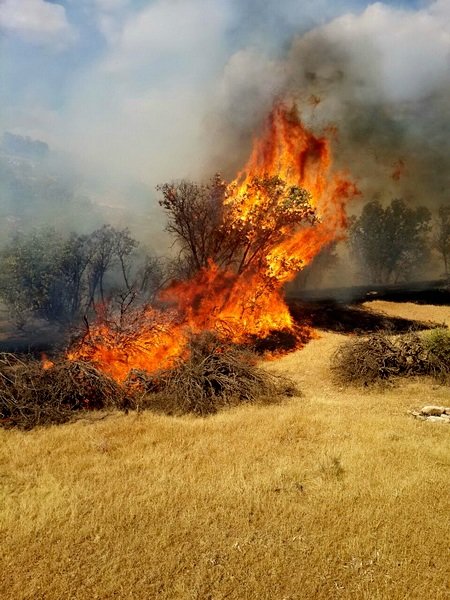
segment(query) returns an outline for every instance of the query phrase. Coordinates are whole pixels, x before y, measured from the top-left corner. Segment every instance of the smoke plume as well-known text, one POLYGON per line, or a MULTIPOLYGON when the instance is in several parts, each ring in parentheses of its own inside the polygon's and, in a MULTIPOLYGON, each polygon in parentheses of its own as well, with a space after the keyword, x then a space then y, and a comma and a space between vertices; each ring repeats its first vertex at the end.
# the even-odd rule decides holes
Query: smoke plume
POLYGON ((286 97, 296 101, 307 125, 318 128, 336 127, 335 154, 336 166, 351 173, 367 200, 377 198, 388 201, 395 197, 402 197, 408 201, 427 205, 432 208, 448 199, 450 171, 450 4, 444 0, 439 0, 418 11, 391 7, 381 3, 371 4, 361 14, 348 13, 301 35, 294 36, 284 54, 275 58, 263 57, 253 48, 238 51, 227 63, 217 98, 218 108, 211 120, 220 139, 225 140, 221 157, 216 143, 214 161, 226 165, 231 172, 238 167, 247 151, 251 137, 260 125, 275 96, 286 97))

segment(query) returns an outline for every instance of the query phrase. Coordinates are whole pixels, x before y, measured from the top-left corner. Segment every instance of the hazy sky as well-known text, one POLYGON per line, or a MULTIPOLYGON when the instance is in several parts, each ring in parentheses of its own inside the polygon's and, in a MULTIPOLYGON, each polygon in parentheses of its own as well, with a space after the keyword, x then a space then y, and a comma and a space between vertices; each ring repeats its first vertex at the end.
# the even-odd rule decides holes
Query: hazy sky
POLYGON ((450 81, 450 0, 422 1, 395 1, 375 4, 357 0, 0 0, 1 79, 0 92, 0 133, 5 130, 47 141, 54 149, 64 149, 82 164, 115 176, 119 173, 149 184, 202 173, 216 143, 220 149, 226 121, 235 135, 227 147, 231 153, 239 129, 256 120, 260 107, 267 107, 275 94, 288 89, 294 94, 311 85, 298 65, 308 63, 322 83, 332 81, 327 75, 334 47, 342 55, 354 52, 347 86, 336 91, 341 107, 332 101, 332 86, 321 85, 330 98, 325 106, 338 125, 349 93, 367 103, 379 102, 403 108, 437 94, 442 104, 442 86, 450 81), (331 41, 326 52, 322 52, 324 39, 331 41))

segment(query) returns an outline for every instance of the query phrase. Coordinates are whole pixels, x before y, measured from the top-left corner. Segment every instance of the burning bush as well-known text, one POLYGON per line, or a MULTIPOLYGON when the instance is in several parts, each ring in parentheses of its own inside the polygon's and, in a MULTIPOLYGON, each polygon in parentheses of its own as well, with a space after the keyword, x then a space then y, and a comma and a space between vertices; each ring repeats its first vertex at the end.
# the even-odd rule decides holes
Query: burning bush
POLYGON ((153 374, 137 371, 131 372, 127 385, 141 387, 147 392, 141 404, 142 408, 152 408, 171 414, 193 413, 199 415, 205 415, 217 412, 221 408, 240 403, 263 401, 271 402, 283 396, 293 396, 296 392, 294 386, 289 380, 266 372, 255 364, 256 357, 250 352, 231 344, 224 344, 214 333, 206 332, 191 338, 188 344, 189 358, 177 360, 173 367, 153 374))
POLYGON ((331 169, 331 141, 327 135, 317 135, 305 127, 296 108, 277 102, 254 145, 246 165, 228 185, 219 175, 204 185, 185 181, 164 184, 158 188, 162 194, 160 203, 167 216, 167 230, 173 237, 180 256, 175 271, 180 277, 164 286, 147 310, 135 312, 132 326, 124 325, 121 312, 118 327, 101 317, 91 325, 83 339, 71 349, 70 358, 90 361, 117 381, 123 382, 132 370, 152 371, 156 368, 168 368, 183 357, 187 348, 189 332, 214 331, 223 338, 245 346, 250 339, 271 340, 275 331, 283 336, 292 335, 292 347, 299 347, 303 336, 294 322, 284 299, 283 287, 325 247, 343 238, 347 226, 346 203, 360 193, 346 175, 331 169))
POLYGON ((415 331, 395 338, 391 337, 385 332, 380 332, 364 339, 352 340, 339 347, 332 359, 332 369, 337 380, 342 383, 347 384, 366 385, 386 382, 396 376, 430 375, 441 378, 450 371, 450 335, 447 330, 436 329, 424 337, 419 336, 415 331))
POLYGON ((225 344, 214 334, 207 332, 190 338, 184 357, 177 359, 172 368, 151 373, 144 371, 133 370, 125 383, 119 384, 90 363, 65 359, 54 362, 24 359, 12 354, 0 353, 0 424, 6 427, 18 427, 26 430, 39 425, 63 423, 71 419, 75 412, 91 409, 115 408, 152 409, 171 414, 193 413, 199 415, 214 413, 220 408, 243 402, 271 401, 296 393, 293 384, 286 379, 266 372, 255 364, 256 356, 249 351, 230 344, 225 344))
POLYGON ((72 417, 75 411, 86 409, 99 409, 110 407, 121 406, 124 399, 124 390, 114 381, 91 365, 86 363, 66 360, 58 361, 49 368, 44 368, 41 362, 33 359, 24 360, 14 355, 3 353, 0 357, 0 421, 4 426, 28 429, 38 425, 67 422, 72 417))

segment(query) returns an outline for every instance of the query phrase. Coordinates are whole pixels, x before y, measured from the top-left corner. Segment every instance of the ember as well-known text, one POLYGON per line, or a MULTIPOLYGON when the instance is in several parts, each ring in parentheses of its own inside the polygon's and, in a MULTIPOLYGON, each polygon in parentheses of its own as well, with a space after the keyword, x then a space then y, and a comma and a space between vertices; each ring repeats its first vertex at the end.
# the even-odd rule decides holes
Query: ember
MULTIPOLYGON (((89 361, 118 381, 124 381, 132 369, 150 372, 171 367, 177 359, 188 353, 187 342, 192 334, 210 331, 233 343, 245 344, 250 338, 265 339, 274 331, 295 333, 296 328, 283 298, 282 287, 310 262, 323 247, 345 235, 346 223, 345 205, 358 191, 342 174, 332 174, 330 146, 327 137, 317 137, 303 126, 296 109, 279 102, 273 109, 261 137, 255 141, 248 163, 231 184, 225 186, 220 209, 221 220, 219 227, 223 238, 234 250, 220 260, 213 254, 190 279, 173 283, 160 293, 158 300, 166 309, 151 307, 135 313, 130 325, 117 328, 103 321, 92 326, 81 342, 69 352, 69 359, 89 361)), ((162 186, 168 205, 177 191, 170 186, 162 186)))

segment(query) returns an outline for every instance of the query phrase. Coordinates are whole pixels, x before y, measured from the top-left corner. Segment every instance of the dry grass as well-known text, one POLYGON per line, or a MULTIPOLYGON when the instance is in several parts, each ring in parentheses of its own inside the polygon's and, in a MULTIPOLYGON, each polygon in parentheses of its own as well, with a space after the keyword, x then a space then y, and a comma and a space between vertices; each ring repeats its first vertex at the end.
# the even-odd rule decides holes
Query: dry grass
POLYGON ((283 600, 324 599, 380 600, 448 598, 449 426, 417 421, 406 412, 429 403, 449 404, 449 389, 425 380, 412 380, 401 387, 383 392, 344 391, 331 385, 328 359, 345 336, 327 333, 298 352, 267 365, 296 379, 305 396, 268 407, 247 405, 204 419, 189 417, 174 418, 147 413, 123 415, 117 413, 102 421, 85 421, 26 432, 0 430, 0 597, 6 599, 91 599, 95 598, 283 600))
POLYGON ((436 306, 416 304, 411 302, 400 303, 380 300, 373 300, 375 301, 365 302, 360 306, 366 307, 378 312, 384 313, 389 316, 400 317, 408 319, 426 322, 430 321, 436 324, 445 324, 450 328, 450 311, 448 306, 436 306))

